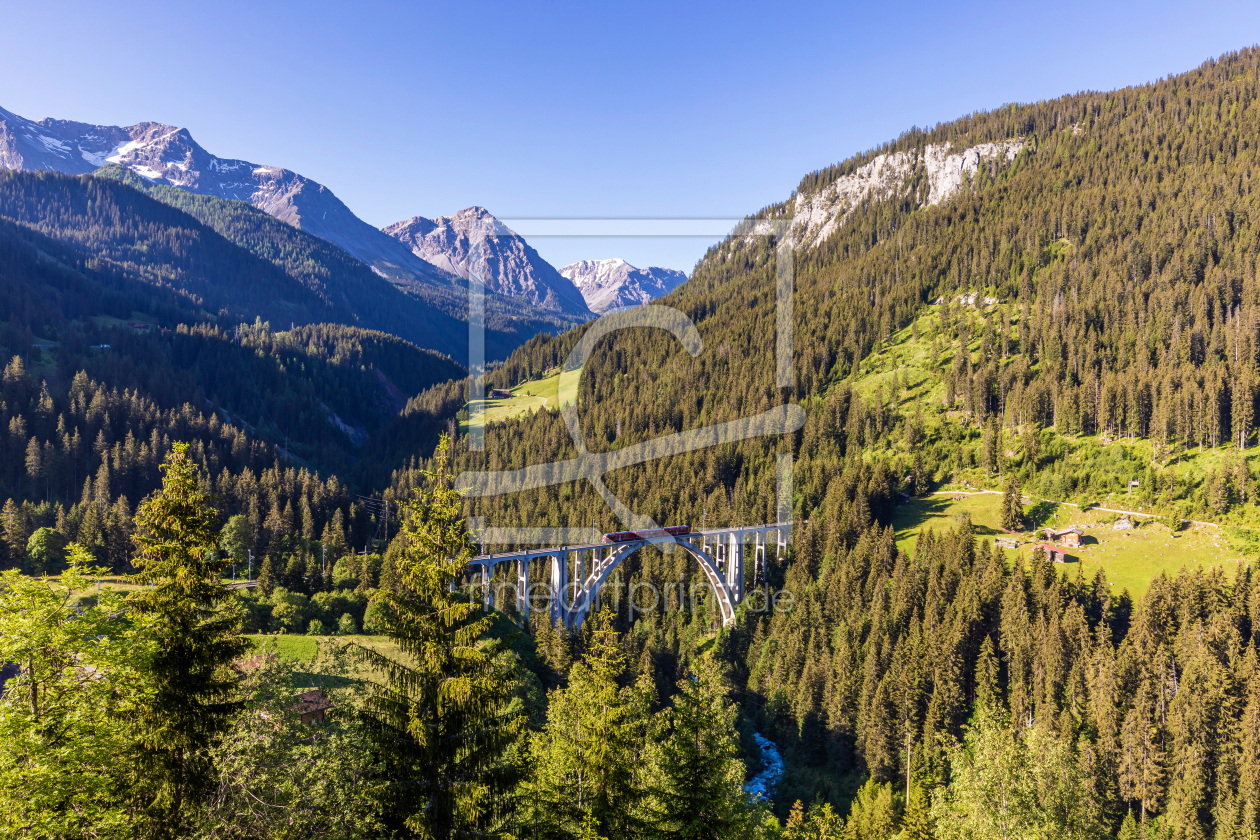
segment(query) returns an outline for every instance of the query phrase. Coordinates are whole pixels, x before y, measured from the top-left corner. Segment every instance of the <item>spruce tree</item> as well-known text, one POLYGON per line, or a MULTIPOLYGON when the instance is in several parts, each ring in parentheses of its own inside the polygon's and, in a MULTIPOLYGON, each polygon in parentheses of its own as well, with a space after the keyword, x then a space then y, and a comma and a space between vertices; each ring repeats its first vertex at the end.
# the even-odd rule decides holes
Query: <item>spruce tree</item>
POLYGON ((140 504, 133 539, 138 550, 134 563, 140 568, 139 583, 151 585, 132 596, 133 609, 144 616, 155 637, 155 652, 142 667, 148 686, 148 702, 128 719, 135 745, 130 760, 132 776, 128 793, 143 819, 142 834, 155 838, 183 837, 202 796, 213 787, 216 773, 208 751, 229 725, 238 705, 233 695, 236 683, 226 667, 248 649, 248 641, 239 635, 236 615, 224 607, 233 594, 220 582, 227 560, 217 549, 216 514, 201 486, 198 470, 183 444, 175 444, 161 467, 163 488, 140 504))
POLYGON ((291 591, 309 594, 308 582, 305 578, 306 567, 300 555, 294 552, 290 557, 285 566, 283 585, 291 591))
POLYGON ((905 811, 902 821, 901 840, 931 840, 935 836, 931 819, 929 793, 918 785, 912 785, 910 792, 909 799, 905 807, 905 811))
POLYGON ((524 821, 533 828, 529 836, 577 835, 587 814, 593 817, 600 834, 618 840, 642 837, 648 829, 642 817, 646 789, 643 762, 650 720, 651 682, 646 674, 634 686, 622 687, 618 684, 626 669, 626 657, 620 646, 607 608, 592 618, 589 647, 584 657, 570 668, 567 687, 550 693, 545 730, 532 738, 530 750, 531 774, 520 792, 524 821))
POLYGON ((269 598, 277 584, 276 575, 273 568, 271 557, 269 555, 264 557, 260 571, 257 580, 259 589, 269 598))
POLYGON ((704 658, 697 663, 695 673, 682 679, 667 718, 671 731, 656 757, 651 823, 660 836, 680 838, 719 838, 740 836, 749 817, 743 791, 744 765, 738 758, 738 740, 734 727, 736 708, 729 700, 717 665, 704 658))
POLYGON ((391 830, 428 838, 496 834, 502 825, 498 811, 513 777, 504 753, 518 737, 522 719, 506 710, 514 683, 496 664, 486 644, 492 617, 476 602, 452 590, 473 552, 461 511, 461 497, 453 490, 447 468, 448 438, 442 436, 433 470, 424 472, 426 483, 401 504, 404 541, 395 570, 395 586, 378 591, 387 635, 411 662, 395 661, 375 651, 359 646, 359 656, 385 678, 383 684, 372 685, 364 713, 368 732, 381 759, 384 779, 380 794, 391 830))
POLYGON ((1127 812, 1117 835, 1117 840, 1141 840, 1141 833, 1131 810, 1127 812))
POLYGON ((1022 530, 1024 522, 1021 501, 1021 496, 1018 484, 1014 476, 1007 479, 1001 507, 1001 525, 1004 530, 1013 532, 1022 530))

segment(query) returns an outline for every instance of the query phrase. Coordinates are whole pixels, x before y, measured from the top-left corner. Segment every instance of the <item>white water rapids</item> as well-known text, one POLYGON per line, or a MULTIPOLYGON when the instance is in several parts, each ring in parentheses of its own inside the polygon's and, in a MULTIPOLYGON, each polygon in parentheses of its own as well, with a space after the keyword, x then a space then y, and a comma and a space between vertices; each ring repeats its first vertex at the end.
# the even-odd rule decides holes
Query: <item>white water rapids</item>
POLYGON ((770 799, 775 787, 782 777, 784 772, 784 766, 782 758, 776 746, 768 739, 758 733, 754 733, 753 737, 761 751, 763 768, 754 778, 745 785, 745 792, 751 796, 759 796, 764 799, 770 799))

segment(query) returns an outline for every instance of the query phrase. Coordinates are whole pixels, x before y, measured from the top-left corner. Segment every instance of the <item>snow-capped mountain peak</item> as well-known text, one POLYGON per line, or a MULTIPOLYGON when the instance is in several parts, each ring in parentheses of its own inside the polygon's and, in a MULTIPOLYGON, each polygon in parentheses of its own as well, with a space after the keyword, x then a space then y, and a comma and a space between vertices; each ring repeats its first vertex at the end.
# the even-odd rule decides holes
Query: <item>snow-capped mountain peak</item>
POLYGON ((151 182, 179 187, 197 193, 247 202, 277 218, 336 244, 389 279, 405 283, 418 282, 448 286, 450 279, 374 227, 359 219, 328 188, 287 169, 214 156, 194 141, 188 129, 149 121, 126 127, 96 125, 56 119, 29 120, 0 108, 0 168, 23 170, 49 170, 72 174, 88 174, 109 163, 120 165, 151 182))
POLYGON ((667 294, 687 279, 686 273, 677 270, 659 267, 637 268, 618 258, 598 260, 583 260, 561 268, 559 273, 569 279, 580 291, 591 311, 600 314, 643 304, 667 294))

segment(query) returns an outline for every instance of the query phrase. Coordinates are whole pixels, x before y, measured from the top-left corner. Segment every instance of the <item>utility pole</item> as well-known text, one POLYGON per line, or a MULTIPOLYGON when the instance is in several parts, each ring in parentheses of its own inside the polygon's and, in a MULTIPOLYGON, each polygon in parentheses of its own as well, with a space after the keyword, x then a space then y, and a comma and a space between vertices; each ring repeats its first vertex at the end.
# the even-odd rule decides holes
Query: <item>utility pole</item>
MULTIPOLYGON (((363 503, 364 509, 376 522, 375 530, 370 538, 370 542, 374 543, 383 537, 383 543, 388 546, 389 536, 389 515, 390 501, 384 498, 379 498, 359 496, 359 500, 363 503)), ((365 555, 368 549, 365 545, 365 555)))
POLYGON ((252 550, 247 549, 248 559, 248 575, 247 582, 252 580, 252 550))

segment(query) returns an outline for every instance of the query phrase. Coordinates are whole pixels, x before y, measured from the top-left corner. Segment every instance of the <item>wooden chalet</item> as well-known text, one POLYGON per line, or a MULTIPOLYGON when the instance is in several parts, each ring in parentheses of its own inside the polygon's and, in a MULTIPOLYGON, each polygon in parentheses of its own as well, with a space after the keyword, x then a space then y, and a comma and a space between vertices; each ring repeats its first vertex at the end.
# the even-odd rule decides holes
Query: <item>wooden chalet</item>
POLYGON ((995 544, 997 547, 1009 549, 1017 549, 1019 546, 1019 540, 1014 537, 1002 537, 1000 536, 995 538, 995 544))
POLYGON ((1060 530, 1048 528, 1042 530, 1044 538, 1048 541, 1055 541, 1060 547, 1075 548, 1079 548, 1082 543, 1082 539, 1085 533, 1082 529, 1076 526, 1060 530))
POLYGON ((511 398, 513 395, 512 391, 507 389, 491 389, 489 392, 489 399, 504 399, 511 398))
POLYGON ((316 722, 323 723, 326 719, 326 713, 334 707, 331 701, 321 689, 314 689, 300 694, 298 702, 291 708, 299 713, 301 723, 316 722))

